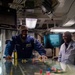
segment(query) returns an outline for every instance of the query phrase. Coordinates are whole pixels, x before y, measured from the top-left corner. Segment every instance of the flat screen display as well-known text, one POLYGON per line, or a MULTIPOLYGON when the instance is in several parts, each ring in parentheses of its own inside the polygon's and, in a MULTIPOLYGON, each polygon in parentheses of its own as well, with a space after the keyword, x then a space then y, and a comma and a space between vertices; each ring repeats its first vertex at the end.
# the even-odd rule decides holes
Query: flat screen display
POLYGON ((44 38, 44 44, 45 48, 49 48, 60 47, 63 42, 62 35, 63 34, 47 34, 49 35, 45 35, 44 38))

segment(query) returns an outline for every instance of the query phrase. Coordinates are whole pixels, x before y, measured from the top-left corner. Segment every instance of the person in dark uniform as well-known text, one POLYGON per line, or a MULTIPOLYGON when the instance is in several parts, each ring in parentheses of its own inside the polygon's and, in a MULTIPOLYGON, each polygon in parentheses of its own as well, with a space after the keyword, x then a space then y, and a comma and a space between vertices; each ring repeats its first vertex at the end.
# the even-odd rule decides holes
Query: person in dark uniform
POLYGON ((41 56, 42 58, 46 58, 46 52, 44 48, 40 42, 38 40, 27 34, 28 32, 28 28, 25 26, 21 26, 20 29, 20 34, 16 36, 13 36, 11 41, 7 43, 9 44, 6 45, 5 52, 6 57, 8 60, 11 56, 13 51, 16 50, 17 51, 18 59, 24 58, 22 59, 31 58, 32 57, 32 53, 33 49, 37 51, 41 56))

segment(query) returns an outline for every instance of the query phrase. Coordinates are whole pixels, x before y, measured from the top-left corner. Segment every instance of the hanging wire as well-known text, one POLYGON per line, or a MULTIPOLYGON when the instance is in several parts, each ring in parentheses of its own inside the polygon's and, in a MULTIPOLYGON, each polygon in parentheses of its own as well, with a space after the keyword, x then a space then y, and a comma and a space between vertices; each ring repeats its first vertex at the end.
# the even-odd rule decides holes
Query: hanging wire
POLYGON ((67 13, 63 14, 65 15, 59 16, 58 16, 52 13, 55 17, 62 17, 68 14, 72 7, 75 1, 75 0, 73 0, 73 1, 68 10, 67 13))

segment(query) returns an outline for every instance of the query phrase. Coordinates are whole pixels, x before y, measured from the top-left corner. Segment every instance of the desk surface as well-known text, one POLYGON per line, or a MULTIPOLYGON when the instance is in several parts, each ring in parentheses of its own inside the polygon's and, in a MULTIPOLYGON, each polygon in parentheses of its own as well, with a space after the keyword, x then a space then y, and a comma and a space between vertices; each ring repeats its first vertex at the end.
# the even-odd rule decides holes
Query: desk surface
MULTIPOLYGON (((35 75, 35 74, 38 75, 37 73, 39 73, 41 69, 43 71, 43 73, 46 73, 46 71, 48 68, 51 68, 52 66, 60 66, 65 72, 62 73, 54 73, 54 72, 51 72, 51 75, 75 75, 75 66, 72 65, 66 65, 55 61, 53 61, 49 59, 46 61, 46 63, 40 62, 38 61, 34 63, 32 61, 31 59, 27 60, 27 62, 25 63, 20 60, 19 60, 17 66, 16 65, 14 65, 13 60, 11 60, 9 61, 9 60, 3 60, 3 61, 0 61, 0 75, 35 75)), ((44 74, 43 75, 44 75, 44 74)))

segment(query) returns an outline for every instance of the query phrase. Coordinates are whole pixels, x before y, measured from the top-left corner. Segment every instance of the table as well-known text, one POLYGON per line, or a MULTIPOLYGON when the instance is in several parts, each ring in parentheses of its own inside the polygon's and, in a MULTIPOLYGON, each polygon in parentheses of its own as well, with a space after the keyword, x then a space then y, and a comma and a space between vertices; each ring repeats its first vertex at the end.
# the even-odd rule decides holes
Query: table
POLYGON ((50 68, 51 66, 58 65, 64 70, 66 71, 63 73, 55 73, 51 72, 50 75, 75 75, 75 66, 73 65, 69 65, 57 62, 58 61, 54 61, 50 59, 49 59, 46 61, 48 64, 42 62, 36 61, 34 64, 31 59, 28 59, 26 63, 22 63, 22 60, 18 60, 18 64, 16 65, 14 65, 14 60, 1 60, 0 63, 0 75, 35 75, 35 73, 39 73, 40 69, 42 69, 44 73, 46 72, 47 68, 50 68))

